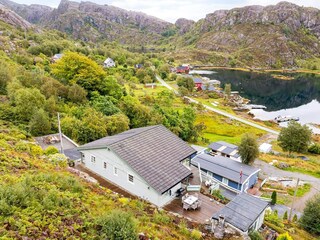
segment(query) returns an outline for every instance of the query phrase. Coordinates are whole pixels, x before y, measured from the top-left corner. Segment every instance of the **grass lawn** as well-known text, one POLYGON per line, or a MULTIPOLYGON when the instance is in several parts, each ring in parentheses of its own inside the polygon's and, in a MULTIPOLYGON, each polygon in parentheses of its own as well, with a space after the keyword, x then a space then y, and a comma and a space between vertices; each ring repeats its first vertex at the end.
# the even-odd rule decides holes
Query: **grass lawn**
POLYGON ((204 123, 207 127, 204 131, 203 137, 207 138, 210 142, 222 140, 235 144, 239 144, 241 140, 242 135, 245 133, 252 133, 258 137, 262 136, 265 132, 263 131, 231 119, 225 117, 218 114, 209 112, 206 112, 202 114, 198 114, 196 121, 196 123, 204 123))

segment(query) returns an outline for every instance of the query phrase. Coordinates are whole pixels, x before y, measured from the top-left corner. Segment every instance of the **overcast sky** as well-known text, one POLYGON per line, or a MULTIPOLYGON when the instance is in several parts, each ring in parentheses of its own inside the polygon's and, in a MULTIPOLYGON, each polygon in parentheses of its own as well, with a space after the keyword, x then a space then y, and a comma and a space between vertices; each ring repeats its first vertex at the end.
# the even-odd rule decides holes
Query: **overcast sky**
MULTIPOLYGON (((140 11, 167 21, 174 22, 179 18, 184 18, 198 20, 205 17, 206 14, 214 12, 215 10, 228 9, 250 5, 264 5, 262 6, 279 3, 279 0, 90 0, 93 2, 100 4, 106 4, 115 6, 129 10, 140 11)), ((44 1, 38 0, 12 0, 18 3, 31 4, 41 4, 50 6, 56 8, 59 4, 60 0, 48 0, 44 1)), ((320 9, 320 0, 290 0, 288 1, 299 5, 309 7, 315 7, 320 9)), ((75 0, 79 2, 82 0, 75 0)))

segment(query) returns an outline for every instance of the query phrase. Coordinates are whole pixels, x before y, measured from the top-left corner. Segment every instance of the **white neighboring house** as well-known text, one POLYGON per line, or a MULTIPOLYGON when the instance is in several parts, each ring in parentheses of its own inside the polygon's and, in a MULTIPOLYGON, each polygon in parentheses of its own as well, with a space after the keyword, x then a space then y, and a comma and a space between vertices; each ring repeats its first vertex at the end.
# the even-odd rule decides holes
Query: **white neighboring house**
POLYGON ((175 198, 177 191, 181 189, 181 182, 188 178, 192 173, 182 162, 186 160, 190 162, 190 157, 196 152, 190 146, 167 129, 161 125, 152 126, 134 129, 112 136, 109 136, 81 146, 77 149, 81 152, 82 162, 87 168, 130 193, 148 201, 161 208, 175 198))
POLYGON ((104 62, 104 67, 109 68, 115 67, 116 65, 113 59, 109 58, 107 58, 104 62))
POLYGON ((65 54, 55 54, 51 59, 51 60, 53 63, 61 59, 64 55, 65 54))

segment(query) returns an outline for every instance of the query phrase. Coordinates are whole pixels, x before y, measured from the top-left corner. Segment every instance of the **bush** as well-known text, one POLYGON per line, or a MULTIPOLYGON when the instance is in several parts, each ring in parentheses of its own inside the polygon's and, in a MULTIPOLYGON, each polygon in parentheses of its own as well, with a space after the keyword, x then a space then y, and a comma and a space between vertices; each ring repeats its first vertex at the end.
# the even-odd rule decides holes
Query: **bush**
POLYGON ((319 194, 307 202, 306 206, 304 209, 303 214, 300 219, 300 223, 303 228, 307 231, 314 234, 320 235, 320 194, 319 194))
POLYGON ((308 148, 308 152, 315 154, 320 154, 320 145, 318 144, 314 144, 312 145, 308 148))
POLYGON ((101 239, 118 240, 122 239, 131 240, 136 240, 137 238, 137 230, 136 223, 132 217, 129 213, 118 210, 114 210, 101 216, 96 220, 97 225, 100 231, 100 235, 101 239))
POLYGON ((191 238, 195 240, 200 240, 202 238, 202 234, 199 230, 193 229, 191 233, 191 238))
POLYGON ((263 238, 259 232, 255 231, 251 231, 250 233, 249 231, 249 236, 251 240, 263 240, 263 238))
POLYGON ((266 221, 276 226, 281 228, 285 226, 284 225, 282 221, 283 220, 278 217, 278 214, 275 210, 274 212, 268 213, 266 213, 265 218, 266 221))
POLYGON ((288 212, 286 210, 283 216, 283 220, 288 220, 288 212))
POLYGON ((271 197, 271 205, 275 205, 277 201, 277 192, 275 191, 273 191, 271 197))
POLYGON ((280 234, 277 238, 276 240, 293 240, 293 239, 288 233, 287 231, 286 233, 280 234))
POLYGON ((46 155, 50 155, 54 154, 59 153, 59 151, 56 147, 52 146, 50 146, 44 150, 44 154, 46 155))
POLYGON ((294 214, 292 221, 293 222, 297 222, 298 218, 297 214, 294 214))

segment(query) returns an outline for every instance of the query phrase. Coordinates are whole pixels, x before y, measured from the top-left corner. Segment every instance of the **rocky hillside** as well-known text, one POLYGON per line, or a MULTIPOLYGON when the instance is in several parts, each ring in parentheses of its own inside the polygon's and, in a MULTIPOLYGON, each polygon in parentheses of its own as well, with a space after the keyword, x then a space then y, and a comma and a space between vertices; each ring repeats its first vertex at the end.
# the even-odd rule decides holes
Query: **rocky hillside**
POLYGON ((135 43, 140 45, 153 44, 157 41, 162 38, 161 34, 165 33, 172 24, 140 12, 129 11, 109 5, 100 5, 89 2, 82 2, 80 3, 66 0, 62 0, 57 9, 53 9, 39 5, 25 5, 17 4, 7 0, 0 0, 4 4, 9 7, 23 17, 33 23, 37 23, 42 26, 47 28, 56 29, 70 34, 75 38, 87 41, 97 41, 102 40, 117 41, 123 44, 131 44, 135 43))
POLYGON ((242 8, 237 8, 229 10, 220 10, 208 15, 197 23, 192 26, 189 32, 179 39, 179 45, 192 45, 197 49, 224 53, 226 57, 224 64, 232 66, 271 66, 276 67, 291 66, 295 66, 300 59, 306 59, 320 56, 320 47, 319 43, 320 35, 320 11, 315 8, 307 8, 286 2, 280 2, 279 4, 265 7, 259 6, 250 6, 242 8))
POLYGON ((25 29, 29 29, 33 26, 32 25, 14 12, 10 10, 1 4, 0 5, 0 20, 5 22, 17 28, 25 29))
POLYGON ((273 67, 278 68, 300 66, 305 59, 314 59, 320 57, 320 11, 315 8, 306 8, 287 2, 282 2, 278 4, 264 7, 260 6, 250 6, 228 10, 220 10, 210 14, 197 22, 185 19, 178 19, 175 24, 172 24, 139 12, 128 11, 108 5, 100 5, 89 2, 74 2, 66 0, 62 0, 58 8, 54 9, 39 5, 23 5, 14 3, 8 0, 0 0, 0 2, 10 8, 29 21, 47 28, 60 30, 69 34, 75 38, 87 41, 116 41, 126 45, 133 45, 137 49, 147 46, 156 46, 162 49, 176 50, 172 55, 183 62, 189 61, 228 66, 273 67), (195 60, 192 55, 197 56, 195 60))

